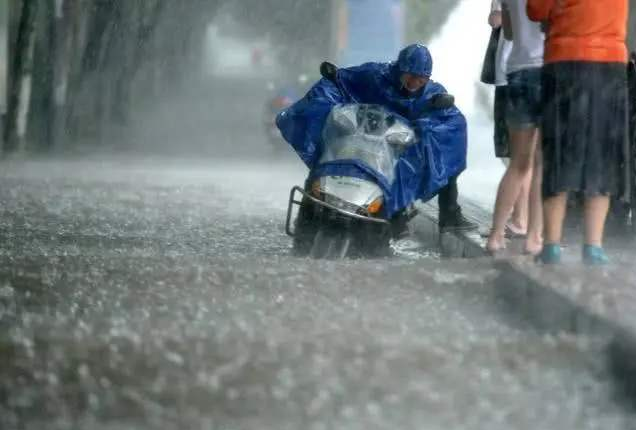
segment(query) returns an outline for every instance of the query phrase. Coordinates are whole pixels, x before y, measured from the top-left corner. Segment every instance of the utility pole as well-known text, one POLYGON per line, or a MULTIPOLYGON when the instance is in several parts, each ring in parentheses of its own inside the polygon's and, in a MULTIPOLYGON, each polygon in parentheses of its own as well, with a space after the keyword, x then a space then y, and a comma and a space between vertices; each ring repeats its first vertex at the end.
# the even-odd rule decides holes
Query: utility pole
POLYGON ((337 62, 339 61, 344 47, 343 43, 346 43, 346 33, 347 31, 345 19, 346 4, 346 0, 331 0, 330 23, 330 48, 327 57, 330 61, 337 62))
POLYGON ((50 36, 51 64, 50 74, 52 80, 50 108, 50 123, 48 133, 49 147, 58 147, 63 136, 63 130, 66 96, 70 66, 70 60, 69 55, 70 45, 69 28, 71 24, 68 16, 69 0, 55 0, 54 3, 51 32, 50 36))

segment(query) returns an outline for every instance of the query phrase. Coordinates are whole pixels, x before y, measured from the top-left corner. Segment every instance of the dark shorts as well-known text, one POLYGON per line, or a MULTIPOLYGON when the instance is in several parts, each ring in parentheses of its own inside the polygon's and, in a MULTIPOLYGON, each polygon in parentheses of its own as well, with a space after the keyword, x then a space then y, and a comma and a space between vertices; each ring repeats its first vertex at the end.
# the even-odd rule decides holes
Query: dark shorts
POLYGON ((602 195, 620 196, 629 189, 627 185, 629 171, 628 152, 629 139, 626 65, 621 63, 562 62, 545 65, 543 80, 544 107, 543 124, 543 150, 544 167, 543 192, 545 197, 566 191, 578 191, 587 196, 602 195))
POLYGON ((509 152, 508 131, 506 120, 507 92, 507 86, 497 86, 495 90, 494 109, 494 142, 495 156, 498 158, 509 158, 510 156, 509 152))
POLYGON ((540 126, 542 110, 542 68, 532 68, 511 73, 507 75, 508 86, 507 94, 506 119, 508 126, 514 129, 520 129, 536 127, 540 126))

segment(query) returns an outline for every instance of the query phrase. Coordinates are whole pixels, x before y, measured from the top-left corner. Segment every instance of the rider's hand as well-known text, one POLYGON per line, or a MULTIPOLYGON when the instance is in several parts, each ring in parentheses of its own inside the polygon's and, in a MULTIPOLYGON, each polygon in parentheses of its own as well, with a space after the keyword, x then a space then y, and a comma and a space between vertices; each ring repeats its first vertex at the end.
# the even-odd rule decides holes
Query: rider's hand
POLYGON ((494 11, 490 13, 488 20, 489 25, 494 29, 500 28, 502 25, 502 12, 500 11, 494 11))

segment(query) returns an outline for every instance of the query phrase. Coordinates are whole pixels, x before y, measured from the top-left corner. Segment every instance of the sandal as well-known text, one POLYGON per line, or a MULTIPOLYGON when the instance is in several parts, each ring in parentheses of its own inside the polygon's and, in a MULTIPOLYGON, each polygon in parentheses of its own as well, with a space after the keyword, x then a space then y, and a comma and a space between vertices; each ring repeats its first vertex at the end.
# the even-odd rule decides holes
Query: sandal
MULTIPOLYGON (((507 225, 505 227, 504 237, 507 239, 525 239, 527 235, 526 233, 522 233, 516 232, 507 225)), ((487 232, 483 231, 479 233, 482 238, 488 238, 493 230, 491 229, 487 232)))

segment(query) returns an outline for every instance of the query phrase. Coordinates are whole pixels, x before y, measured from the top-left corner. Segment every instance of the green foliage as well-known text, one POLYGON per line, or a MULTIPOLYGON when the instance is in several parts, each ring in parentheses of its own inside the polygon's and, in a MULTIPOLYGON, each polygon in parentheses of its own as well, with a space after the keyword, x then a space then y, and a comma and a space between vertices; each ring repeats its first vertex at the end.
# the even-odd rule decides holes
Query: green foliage
POLYGON ((405 0, 407 11, 407 42, 418 41, 427 43, 430 39, 439 29, 455 6, 459 3, 459 0, 405 0))

